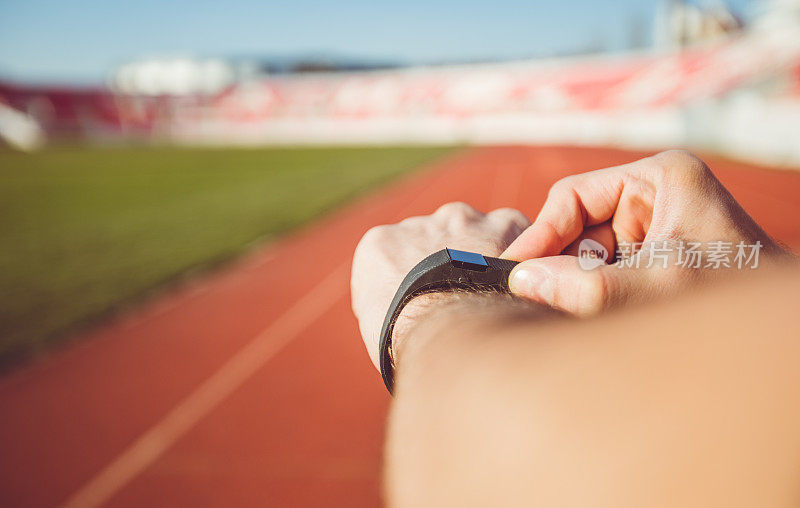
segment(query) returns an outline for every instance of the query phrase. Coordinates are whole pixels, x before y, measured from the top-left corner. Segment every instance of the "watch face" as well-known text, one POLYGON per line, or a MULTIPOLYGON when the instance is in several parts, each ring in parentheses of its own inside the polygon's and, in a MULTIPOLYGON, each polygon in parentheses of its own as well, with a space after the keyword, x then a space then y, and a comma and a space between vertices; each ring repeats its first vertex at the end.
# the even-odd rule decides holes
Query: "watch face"
POLYGON ((484 271, 488 268, 488 264, 485 259, 481 254, 457 250, 448 248, 447 251, 453 265, 460 268, 476 271, 484 271))

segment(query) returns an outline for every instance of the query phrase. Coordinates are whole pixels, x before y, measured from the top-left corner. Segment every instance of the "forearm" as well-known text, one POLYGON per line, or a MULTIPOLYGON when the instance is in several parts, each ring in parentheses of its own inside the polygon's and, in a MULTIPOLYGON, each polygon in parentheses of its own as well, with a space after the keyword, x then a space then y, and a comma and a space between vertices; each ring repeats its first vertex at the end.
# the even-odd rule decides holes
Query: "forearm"
POLYGON ((507 295, 462 293, 431 295, 414 301, 398 322, 400 333, 395 347, 396 371, 395 401, 392 407, 387 439, 386 484, 390 506, 446 506, 457 503, 461 497, 450 497, 457 490, 465 490, 463 468, 475 468, 473 477, 484 475, 480 470, 487 464, 480 458, 475 461, 468 459, 481 443, 496 443, 503 426, 496 425, 493 404, 504 396, 501 386, 510 370, 505 364, 506 336, 533 323, 545 324, 563 315, 554 311, 507 295), (492 437, 466 436, 478 429, 485 429, 492 437))
POLYGON ((416 369, 426 363, 426 358, 442 359, 430 349, 446 348, 451 354, 468 349, 485 341, 498 332, 533 321, 543 321, 565 316, 559 312, 504 293, 459 291, 455 292, 436 292, 416 297, 405 306, 394 327, 392 343, 392 354, 399 369, 416 369))
POLYGON ((776 278, 724 287, 674 303, 583 322, 543 322, 517 314, 514 319, 467 302, 416 328, 398 354, 397 395, 391 416, 387 447, 387 493, 391 506, 475 506, 529 504, 570 506, 679 505, 797 505, 800 470, 800 379, 796 365, 800 355, 795 297, 800 287, 796 271, 776 278))

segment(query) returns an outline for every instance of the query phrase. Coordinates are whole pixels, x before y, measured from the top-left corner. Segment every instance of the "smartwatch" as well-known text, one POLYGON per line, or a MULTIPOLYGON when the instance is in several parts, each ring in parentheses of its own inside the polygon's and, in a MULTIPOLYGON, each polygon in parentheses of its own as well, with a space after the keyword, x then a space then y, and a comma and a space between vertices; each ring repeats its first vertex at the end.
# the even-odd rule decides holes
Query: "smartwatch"
POLYGON ((428 256, 415 266, 403 280, 390 305, 382 327, 379 345, 379 359, 381 375, 389 392, 393 394, 394 378, 394 368, 391 347, 392 332, 396 321, 405 305, 413 298, 424 293, 462 291, 484 291, 509 292, 508 279, 510 272, 518 263, 514 261, 484 256, 480 254, 446 248, 428 256))

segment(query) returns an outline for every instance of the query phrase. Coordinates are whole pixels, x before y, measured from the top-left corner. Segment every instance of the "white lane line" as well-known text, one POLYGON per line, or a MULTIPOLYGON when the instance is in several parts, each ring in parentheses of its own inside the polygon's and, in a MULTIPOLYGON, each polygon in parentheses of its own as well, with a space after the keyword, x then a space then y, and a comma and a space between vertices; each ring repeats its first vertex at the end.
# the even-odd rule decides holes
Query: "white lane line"
POLYGON ((147 431, 71 496, 63 506, 71 508, 99 506, 108 500, 125 485, 150 465, 199 421, 207 415, 222 401, 240 386, 287 344, 331 308, 345 292, 349 262, 340 266, 264 330, 255 337, 147 431))

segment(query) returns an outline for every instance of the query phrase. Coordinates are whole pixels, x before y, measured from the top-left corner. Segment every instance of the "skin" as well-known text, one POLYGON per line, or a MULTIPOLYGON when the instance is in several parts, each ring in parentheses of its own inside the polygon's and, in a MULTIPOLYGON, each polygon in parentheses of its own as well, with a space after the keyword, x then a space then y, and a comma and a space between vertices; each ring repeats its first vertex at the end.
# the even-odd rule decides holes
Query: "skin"
POLYGON ((717 285, 705 292, 662 303, 583 320, 509 320, 503 312, 480 300, 453 302, 417 326, 399 353, 396 392, 386 436, 385 497, 389 506, 478 506, 640 507, 645 506, 793 507, 800 505, 800 373, 796 367, 800 351, 796 299, 800 286, 800 272, 780 272, 764 279, 717 285))
MULTIPOLYGON (((526 229, 503 253, 503 257, 523 262, 510 277, 511 288, 518 295, 579 315, 592 315, 613 306, 675 294, 698 282, 719 275, 719 271, 706 271, 672 265, 667 269, 620 270, 613 266, 604 266, 589 272, 582 270, 574 260, 580 241, 586 238, 596 240, 613 253, 620 242, 646 242, 649 246, 682 242, 722 242, 753 244, 760 241, 765 259, 781 258, 787 254, 739 205, 702 160, 688 152, 673 150, 624 165, 567 177, 552 186, 545 204, 532 226, 526 229)), ((636 255, 646 258, 649 253, 646 247, 636 255)))
MULTIPOLYGON (((358 319, 360 330, 372 362, 378 368, 378 346, 382 324, 393 296, 406 274, 423 258, 436 251, 448 247, 498 257, 532 222, 520 211, 507 208, 495 210, 487 214, 481 213, 463 202, 447 203, 430 216, 411 217, 396 224, 373 227, 365 234, 355 251, 351 283, 351 296, 353 309, 358 319)), ((433 297, 420 297, 406 307, 396 324, 394 337, 399 343, 418 308, 423 309, 428 306, 422 305, 433 297)))
MULTIPOLYGON (((634 163, 566 178, 556 183, 534 224, 517 211, 505 209, 484 214, 461 203, 446 205, 433 214, 371 229, 356 248, 351 284, 354 309, 369 356, 377 366, 379 328, 401 278, 423 257, 445 246, 523 261, 509 278, 517 300, 495 295, 431 295, 414 299, 400 316, 393 337, 397 389, 387 439, 386 495, 391 506, 477 506, 498 505, 619 506, 668 505, 738 506, 797 505, 800 469, 800 378, 795 365, 800 348, 792 306, 800 281, 795 269, 770 276, 789 257, 740 207, 701 160, 686 152, 666 152, 634 163), (586 272, 574 256, 583 238, 595 239, 613 253, 619 242, 720 241, 762 245, 760 270, 701 270, 677 266, 634 269, 605 265, 586 272), (603 310, 656 300, 658 304, 592 318, 603 310), (702 284, 708 293, 664 301, 702 284)), ((649 254, 647 245, 636 256, 649 254)))

